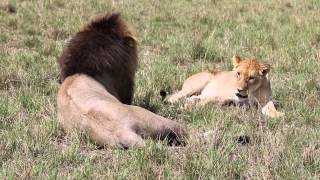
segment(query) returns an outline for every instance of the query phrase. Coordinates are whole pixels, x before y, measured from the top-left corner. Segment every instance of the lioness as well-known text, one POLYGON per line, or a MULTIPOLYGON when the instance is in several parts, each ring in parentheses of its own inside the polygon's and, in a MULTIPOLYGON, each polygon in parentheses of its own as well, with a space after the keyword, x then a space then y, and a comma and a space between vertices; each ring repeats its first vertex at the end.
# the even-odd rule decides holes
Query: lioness
POLYGON ((272 100, 271 86, 269 77, 270 65, 260 63, 256 60, 242 60, 237 56, 233 56, 233 71, 213 72, 201 72, 193 75, 185 80, 181 90, 171 96, 169 96, 167 100, 172 103, 182 98, 187 97, 187 107, 193 104, 204 105, 210 102, 214 102, 222 105, 231 103, 240 104, 257 104, 259 109, 261 109, 262 113, 270 117, 280 117, 283 113, 277 111, 272 100))
POLYGON ((100 145, 128 147, 135 146, 144 146, 145 142, 144 138, 163 139, 168 139, 170 143, 178 145, 184 143, 187 135, 180 125, 173 121, 155 114, 145 109, 130 104, 132 100, 134 81, 134 77, 137 67, 137 45, 135 36, 121 17, 117 14, 108 14, 90 23, 73 37, 58 60, 61 68, 61 80, 62 84, 59 90, 57 98, 57 112, 59 121, 67 133, 77 128, 86 132, 93 141, 100 145))

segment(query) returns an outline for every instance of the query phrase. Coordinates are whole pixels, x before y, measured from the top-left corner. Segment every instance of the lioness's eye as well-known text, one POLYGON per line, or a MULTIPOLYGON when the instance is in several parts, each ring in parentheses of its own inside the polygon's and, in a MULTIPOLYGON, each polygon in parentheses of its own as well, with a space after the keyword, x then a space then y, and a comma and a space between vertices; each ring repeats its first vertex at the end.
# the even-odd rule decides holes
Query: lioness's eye
POLYGON ((249 80, 252 80, 256 78, 252 76, 251 76, 250 75, 249 80))
POLYGON ((241 76, 240 75, 240 72, 237 72, 237 77, 241 76))

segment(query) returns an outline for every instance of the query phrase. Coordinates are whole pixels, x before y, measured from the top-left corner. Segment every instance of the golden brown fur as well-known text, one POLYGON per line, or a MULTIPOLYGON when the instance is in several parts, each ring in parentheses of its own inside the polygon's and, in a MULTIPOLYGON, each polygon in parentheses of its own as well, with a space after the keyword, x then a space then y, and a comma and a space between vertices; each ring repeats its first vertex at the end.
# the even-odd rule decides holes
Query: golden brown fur
POLYGON ((262 64, 255 60, 241 60, 240 57, 235 56, 233 59, 233 64, 234 68, 233 71, 214 72, 203 72, 195 74, 186 79, 181 90, 168 98, 168 102, 175 102, 182 98, 187 98, 187 107, 193 104, 204 105, 211 102, 214 102, 222 105, 231 103, 242 104, 257 104, 262 113, 270 117, 278 117, 283 114, 276 110, 272 101, 272 97, 271 86, 269 78, 270 64, 262 64))
POLYGON ((57 96, 58 114, 58 118, 64 129, 69 132, 75 129, 79 129, 87 133, 92 140, 100 145, 129 147, 132 146, 143 146, 145 138, 162 139, 168 139, 169 143, 173 143, 177 145, 182 144, 187 136, 183 129, 176 123, 168 119, 155 114, 145 109, 136 106, 130 105, 132 99, 133 91, 134 76, 137 64, 137 53, 135 37, 126 24, 117 13, 111 15, 107 15, 92 22, 74 36, 68 45, 64 50, 62 55, 59 60, 61 68, 61 77, 62 83, 57 96))

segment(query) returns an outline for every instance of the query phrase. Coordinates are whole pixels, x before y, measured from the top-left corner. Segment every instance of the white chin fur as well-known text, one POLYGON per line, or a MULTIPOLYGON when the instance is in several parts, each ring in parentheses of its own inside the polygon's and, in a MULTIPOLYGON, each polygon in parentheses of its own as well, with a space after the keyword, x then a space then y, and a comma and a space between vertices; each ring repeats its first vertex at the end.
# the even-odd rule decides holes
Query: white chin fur
POLYGON ((242 103, 248 101, 248 98, 241 98, 234 94, 232 98, 236 103, 242 103))

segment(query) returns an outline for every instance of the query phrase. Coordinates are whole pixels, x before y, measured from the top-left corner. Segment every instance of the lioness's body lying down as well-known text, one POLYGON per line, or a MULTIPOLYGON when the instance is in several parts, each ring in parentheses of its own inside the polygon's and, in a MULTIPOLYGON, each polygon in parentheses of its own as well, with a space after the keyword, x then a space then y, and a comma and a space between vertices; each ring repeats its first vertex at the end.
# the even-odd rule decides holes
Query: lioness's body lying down
POLYGON ((126 24, 118 14, 114 14, 104 16, 92 22, 79 32, 72 38, 59 59, 59 63, 61 68, 61 78, 62 84, 59 90, 57 98, 57 111, 59 121, 67 132, 77 129, 86 132, 93 141, 102 146, 120 146, 124 147, 137 146, 144 146, 144 138, 163 139, 167 138, 169 142, 178 145, 184 142, 184 138, 188 137, 179 125, 173 121, 155 114, 145 109, 136 106, 128 105, 131 103, 133 94, 134 78, 137 67, 137 50, 135 37, 126 24))
POLYGON ((242 104, 257 104, 262 113, 270 117, 277 117, 283 114, 277 111, 272 100, 271 86, 269 76, 270 65, 258 63, 256 60, 242 60, 238 57, 234 57, 233 62, 234 67, 233 71, 211 72, 203 72, 195 74, 186 79, 181 90, 168 98, 168 102, 175 102, 182 98, 187 98, 187 102, 186 106, 192 106, 192 104, 204 105, 211 102, 217 103, 222 105, 231 103, 242 104))

